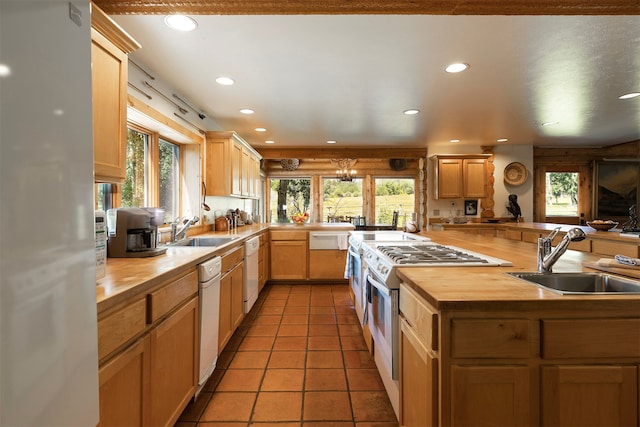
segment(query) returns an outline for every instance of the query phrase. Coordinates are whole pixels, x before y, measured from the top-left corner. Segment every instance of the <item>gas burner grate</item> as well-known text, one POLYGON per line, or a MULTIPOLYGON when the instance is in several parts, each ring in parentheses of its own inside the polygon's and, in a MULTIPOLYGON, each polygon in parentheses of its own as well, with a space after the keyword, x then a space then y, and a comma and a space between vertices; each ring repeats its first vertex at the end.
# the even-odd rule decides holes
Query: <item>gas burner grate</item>
POLYGON ((386 246, 378 246, 377 249, 396 264, 419 264, 458 263, 462 264, 467 263, 488 263, 488 261, 475 255, 471 255, 455 249, 440 245, 390 245, 386 246))

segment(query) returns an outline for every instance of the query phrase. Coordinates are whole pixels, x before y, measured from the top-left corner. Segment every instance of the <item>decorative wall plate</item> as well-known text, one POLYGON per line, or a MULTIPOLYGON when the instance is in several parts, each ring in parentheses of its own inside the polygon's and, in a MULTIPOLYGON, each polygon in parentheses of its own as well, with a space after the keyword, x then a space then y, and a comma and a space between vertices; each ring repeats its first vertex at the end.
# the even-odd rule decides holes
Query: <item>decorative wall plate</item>
POLYGON ((282 159, 281 161, 281 165, 284 170, 289 171, 295 171, 298 167, 300 162, 299 159, 296 159, 290 158, 288 159, 282 159))
POLYGON ((504 180, 507 184, 515 186, 522 185, 526 181, 527 177, 527 170, 525 166, 521 163, 517 162, 512 162, 505 167, 504 172, 504 180))

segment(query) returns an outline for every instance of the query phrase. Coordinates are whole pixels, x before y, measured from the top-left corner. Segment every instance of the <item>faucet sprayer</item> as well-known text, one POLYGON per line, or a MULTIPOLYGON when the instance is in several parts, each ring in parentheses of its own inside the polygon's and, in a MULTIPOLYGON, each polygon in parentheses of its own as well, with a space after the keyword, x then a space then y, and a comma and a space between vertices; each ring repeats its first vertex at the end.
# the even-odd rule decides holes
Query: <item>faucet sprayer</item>
POLYGON ((579 228, 573 228, 568 231, 560 243, 552 250, 552 240, 556 237, 561 227, 557 227, 546 237, 542 237, 538 239, 538 257, 537 261, 538 271, 543 273, 548 272, 552 272, 552 267, 566 251, 570 243, 584 240, 586 236, 585 232, 579 228))

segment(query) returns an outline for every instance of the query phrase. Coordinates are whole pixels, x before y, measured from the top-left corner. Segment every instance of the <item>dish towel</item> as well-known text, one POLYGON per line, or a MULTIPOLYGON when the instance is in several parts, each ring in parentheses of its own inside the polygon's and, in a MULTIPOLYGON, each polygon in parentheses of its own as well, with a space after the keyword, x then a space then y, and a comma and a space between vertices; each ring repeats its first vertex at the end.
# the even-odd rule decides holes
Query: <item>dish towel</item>
POLYGON ((337 236, 337 241, 338 249, 341 250, 347 250, 348 248, 348 235, 346 234, 341 234, 337 236))
POLYGON ((622 264, 630 266, 639 266, 640 268, 640 259, 636 258, 632 258, 627 256, 621 255, 615 255, 615 257, 616 261, 622 264))
POLYGON ((352 275, 352 261, 351 257, 353 256, 351 252, 352 251, 347 251, 346 263, 345 267, 344 276, 345 279, 349 279, 352 275))

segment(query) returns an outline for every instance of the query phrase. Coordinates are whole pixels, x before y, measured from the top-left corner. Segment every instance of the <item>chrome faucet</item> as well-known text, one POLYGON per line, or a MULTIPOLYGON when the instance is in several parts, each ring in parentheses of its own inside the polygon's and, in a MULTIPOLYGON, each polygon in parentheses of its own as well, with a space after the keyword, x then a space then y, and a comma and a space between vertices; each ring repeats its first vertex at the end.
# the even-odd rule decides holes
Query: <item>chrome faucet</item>
POLYGON ((584 240, 586 238, 586 234, 579 228, 573 228, 568 231, 560 243, 556 247, 552 249, 552 242, 560 230, 560 227, 556 227, 547 237, 542 237, 538 239, 538 253, 537 262, 538 272, 544 273, 548 273, 552 272, 552 267, 566 251, 570 243, 571 242, 584 240))
POLYGON ((186 232, 192 224, 193 225, 199 221, 199 216, 195 216, 191 219, 185 217, 181 220, 179 219, 175 222, 171 223, 172 242, 176 242, 182 238, 186 236, 186 232), (182 223, 182 227, 178 231, 177 228, 179 223, 182 223))

